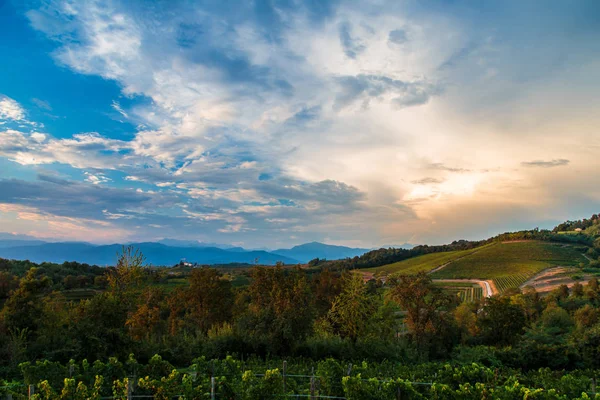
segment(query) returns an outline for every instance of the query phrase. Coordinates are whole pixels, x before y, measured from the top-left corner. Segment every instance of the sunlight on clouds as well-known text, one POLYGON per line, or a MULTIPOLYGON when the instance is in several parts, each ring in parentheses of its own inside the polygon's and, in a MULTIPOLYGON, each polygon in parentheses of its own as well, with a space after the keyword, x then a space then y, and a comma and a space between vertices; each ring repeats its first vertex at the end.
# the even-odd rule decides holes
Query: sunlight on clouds
POLYGON ((128 238, 130 234, 128 231, 112 225, 110 222, 98 220, 57 216, 43 212, 36 208, 18 205, 0 203, 0 221, 10 223, 16 233, 21 234, 26 234, 41 238, 68 240, 85 238, 87 241, 108 242, 115 240, 122 240, 128 238))

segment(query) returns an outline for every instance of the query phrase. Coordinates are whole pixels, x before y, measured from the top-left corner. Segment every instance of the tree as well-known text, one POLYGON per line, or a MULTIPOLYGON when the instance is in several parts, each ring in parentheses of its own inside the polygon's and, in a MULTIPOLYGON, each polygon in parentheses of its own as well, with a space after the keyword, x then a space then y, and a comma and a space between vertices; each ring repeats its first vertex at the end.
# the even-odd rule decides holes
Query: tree
POLYGON ((105 275, 99 275, 94 277, 94 286, 101 288, 106 288, 108 285, 108 281, 105 275))
POLYGON ((329 310, 335 298, 340 294, 341 290, 342 281, 339 273, 334 272, 329 269, 324 269, 315 275, 311 282, 312 289, 314 296, 314 301, 316 306, 317 312, 319 316, 325 315, 329 310))
POLYGON ((491 297, 486 299, 484 305, 479 314, 477 323, 480 331, 480 335, 484 342, 491 345, 506 345, 515 343, 521 333, 522 335, 526 321, 526 317, 521 307, 512 303, 510 298, 506 297, 491 297))
POLYGON ((68 290, 77 287, 77 279, 75 276, 71 275, 67 275, 63 280, 63 284, 64 288, 68 290))
POLYGON ((19 281, 17 277, 10 273, 4 271, 0 271, 0 300, 7 299, 11 291, 15 289, 19 286, 19 281))
POLYGON ((582 284, 578 282, 576 282, 572 287, 572 296, 575 297, 583 297, 584 293, 584 288, 582 284))
POLYGON ((328 314, 328 319, 332 324, 336 333, 343 337, 347 337, 355 341, 368 329, 369 321, 377 309, 377 305, 376 298, 367 292, 367 288, 363 282, 362 275, 357 273, 349 273, 344 276, 342 284, 341 292, 335 299, 328 314))
POLYGON ((397 302, 402 309, 406 311, 406 322, 409 330, 416 343, 421 356, 425 356, 429 353, 428 345, 434 336, 443 337, 449 326, 448 318, 441 312, 450 310, 457 301, 438 287, 434 286, 428 274, 422 272, 415 275, 392 276, 390 280, 390 297, 397 302))
POLYGON ((597 293, 599 286, 598 281, 596 277, 593 277, 588 281, 587 288, 590 290, 596 291, 597 293))
POLYGON ((568 312, 564 309, 560 307, 555 303, 550 303, 543 312, 541 316, 540 321, 543 327, 550 332, 554 334, 562 334, 568 332, 573 325, 573 321, 570 316, 568 312))
POLYGON ((130 309, 129 305, 110 293, 100 293, 89 300, 83 301, 78 304, 71 316, 70 336, 75 342, 75 349, 77 356, 72 358, 93 360, 117 356, 123 357, 131 353, 133 344, 125 328, 126 323, 130 309))
POLYGON ((12 294, 5 304, 4 313, 5 324, 9 330, 22 330, 26 329, 35 335, 43 314, 43 306, 42 297, 50 292, 51 282, 47 276, 38 276, 38 268, 31 268, 20 282, 18 289, 14 290, 12 294))
POLYGON ((215 268, 204 267, 193 270, 189 279, 190 285, 186 292, 186 298, 188 314, 192 322, 201 332, 206 333, 214 324, 221 324, 231 319, 233 303, 233 294, 230 280, 224 280, 222 276, 215 268))
POLYGON ((288 351, 298 343, 305 339, 312 330, 314 314, 314 308, 312 300, 312 294, 304 272, 298 268, 288 272, 280 266, 274 267, 253 267, 251 275, 251 282, 242 298, 247 302, 247 308, 237 322, 239 332, 247 337, 256 348, 277 353, 288 351))
POLYGON ((576 311, 574 316, 575 322, 578 328, 588 328, 596 324, 600 319, 600 312, 595 308, 588 304, 576 311))
POLYGON ((130 313, 125 324, 129 329, 130 335, 136 340, 143 340, 151 341, 160 338, 160 327, 162 325, 161 311, 164 298, 164 293, 162 289, 158 289, 151 287, 147 287, 140 296, 144 300, 138 306, 135 312, 130 313))
POLYGON ((462 302, 454 311, 454 317, 456 321, 458 327, 461 332, 463 342, 465 342, 468 338, 473 337, 477 334, 477 320, 476 313, 472 310, 472 306, 465 302, 462 302))
POLYGON ((120 298, 129 290, 137 287, 142 281, 145 274, 144 270, 145 258, 142 253, 130 246, 127 247, 123 246, 121 253, 117 254, 118 258, 116 266, 107 272, 107 280, 110 291, 116 296, 120 298))
POLYGON ((529 286, 524 288, 520 294, 515 295, 510 298, 512 303, 520 306, 525 314, 528 324, 532 324, 539 316, 543 310, 544 305, 538 292, 533 288, 533 287, 529 286))

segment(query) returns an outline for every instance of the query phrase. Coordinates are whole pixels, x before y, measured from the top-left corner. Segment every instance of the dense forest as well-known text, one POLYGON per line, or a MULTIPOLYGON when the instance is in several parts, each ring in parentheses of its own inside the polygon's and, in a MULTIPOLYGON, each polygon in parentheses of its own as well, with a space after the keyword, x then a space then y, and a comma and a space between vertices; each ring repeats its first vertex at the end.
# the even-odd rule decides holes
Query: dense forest
MULTIPOLYGON (((191 268, 185 285, 173 287, 161 284, 169 277, 169 269, 146 268, 143 256, 129 247, 119 256, 115 267, 106 269, 75 263, 33 265, 26 262, 2 260, 0 266, 0 378, 4 378, 4 388, 32 383, 50 398, 74 398, 78 387, 82 398, 118 393, 133 373, 141 393, 179 393, 190 382, 191 398, 200 398, 210 391, 210 381, 189 382, 191 371, 203 378, 216 376, 222 398, 261 398, 260 390, 272 393, 313 393, 315 384, 288 381, 286 390, 282 385, 285 379, 284 359, 304 377, 319 376, 322 394, 329 383, 339 385, 327 393, 348 398, 393 398, 390 393, 404 393, 404 398, 483 398, 482 391, 501 393, 505 385, 519 395, 492 398, 521 398, 538 386, 541 374, 557 388, 567 380, 582 381, 560 391, 567 396, 542 398, 574 398, 594 388, 595 370, 600 369, 600 289, 597 278, 570 288, 562 285, 543 297, 532 289, 506 291, 501 295, 465 303, 434 284, 428 274, 392 275, 385 282, 374 280, 364 283, 362 275, 346 268, 332 268, 326 263, 302 267, 252 267, 246 285, 235 285, 229 275, 214 267, 191 268), (84 288, 92 292, 88 298, 76 301, 67 298, 73 288, 84 288), (424 391, 411 383, 435 380, 424 391), (214 370, 230 367, 227 380, 214 370), (364 397, 363 392, 380 393, 380 397, 364 397), (472 391, 473 397, 464 397, 460 390, 472 391), (73 397, 58 397, 63 389, 73 397), (229 389, 236 395, 223 395, 229 389)), ((597 257, 600 243, 594 235, 580 241, 578 235, 553 234, 571 238, 597 257)), ((538 239, 549 232, 536 230, 498 236, 492 240, 538 239)), ((455 242, 446 249, 469 248, 484 242, 455 242)))

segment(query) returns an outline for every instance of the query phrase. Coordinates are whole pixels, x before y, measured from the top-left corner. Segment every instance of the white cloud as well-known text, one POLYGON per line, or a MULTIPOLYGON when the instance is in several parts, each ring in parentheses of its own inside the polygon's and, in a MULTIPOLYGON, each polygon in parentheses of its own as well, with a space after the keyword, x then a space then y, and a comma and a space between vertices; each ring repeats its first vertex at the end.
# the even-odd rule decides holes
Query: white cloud
POLYGON ((95 185, 103 184, 111 181, 113 180, 100 173, 91 173, 86 171, 84 174, 86 176, 85 181, 86 181, 95 185))
POLYGON ((0 124, 3 120, 6 121, 10 120, 15 121, 21 121, 25 120, 25 111, 18 102, 8 97, 0 95, 0 124))
POLYGON ((111 105, 111 107, 124 117, 129 119, 129 115, 125 112, 121 106, 117 101, 113 101, 111 105))
POLYGON ((30 136, 32 139, 39 143, 41 143, 45 141, 47 136, 45 134, 37 132, 35 132, 30 135, 30 136))

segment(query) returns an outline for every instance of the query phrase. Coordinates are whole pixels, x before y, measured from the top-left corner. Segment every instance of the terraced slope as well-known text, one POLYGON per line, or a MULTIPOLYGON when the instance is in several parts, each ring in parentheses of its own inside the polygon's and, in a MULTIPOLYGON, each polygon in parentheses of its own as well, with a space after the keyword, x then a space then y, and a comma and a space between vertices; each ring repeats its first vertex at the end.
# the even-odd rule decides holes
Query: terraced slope
POLYGON ((512 287, 517 287, 535 274, 544 269, 554 266, 574 266, 582 262, 586 262, 584 257, 572 247, 567 245, 551 243, 530 241, 526 242, 515 242, 499 243, 489 246, 451 263, 444 268, 431 274, 434 279, 492 279, 500 292, 512 287))
POLYGON ((398 262, 378 267, 363 269, 364 272, 373 273, 384 272, 390 274, 394 273, 411 274, 415 274, 422 271, 430 271, 438 267, 472 254, 477 251, 489 246, 487 245, 475 249, 455 251, 435 253, 428 254, 412 258, 398 262))
POLYGON ((438 281, 434 283, 435 285, 441 287, 450 293, 457 295, 461 301, 469 302, 481 299, 483 296, 483 290, 480 285, 475 283, 463 282, 465 283, 457 282, 442 282, 438 281))

